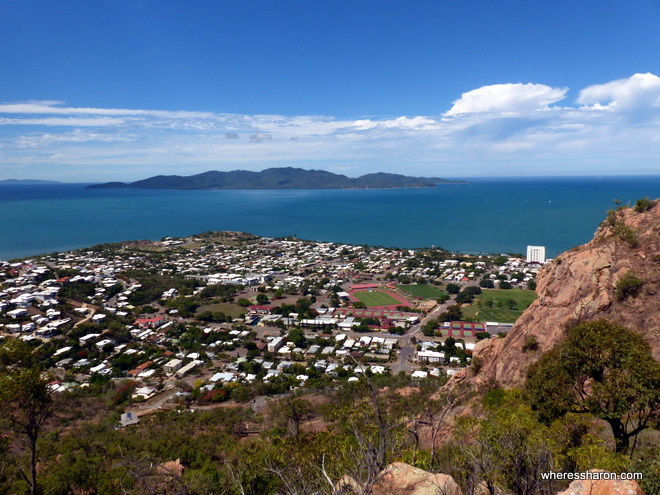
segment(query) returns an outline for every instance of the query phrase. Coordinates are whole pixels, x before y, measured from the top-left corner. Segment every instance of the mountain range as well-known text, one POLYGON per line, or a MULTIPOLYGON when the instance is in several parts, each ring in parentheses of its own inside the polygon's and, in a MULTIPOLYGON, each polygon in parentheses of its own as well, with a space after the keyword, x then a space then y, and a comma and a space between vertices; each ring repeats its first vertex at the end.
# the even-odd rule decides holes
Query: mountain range
POLYGON ((321 170, 306 170, 298 168, 285 167, 283 168, 271 168, 258 172, 239 170, 226 172, 210 171, 190 176, 168 175, 160 175, 130 183, 111 182, 86 186, 93 189, 104 188, 173 189, 191 190, 200 189, 376 189, 399 188, 420 188, 435 187, 439 184, 463 182, 445 179, 412 177, 382 172, 369 174, 354 178, 321 170))

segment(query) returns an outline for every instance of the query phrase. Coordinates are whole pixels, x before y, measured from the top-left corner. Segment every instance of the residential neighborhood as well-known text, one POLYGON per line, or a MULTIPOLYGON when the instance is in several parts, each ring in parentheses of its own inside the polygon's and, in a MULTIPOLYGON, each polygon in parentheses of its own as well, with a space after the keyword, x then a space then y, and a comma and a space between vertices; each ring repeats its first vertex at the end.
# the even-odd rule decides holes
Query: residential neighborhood
MULTIPOLYGON (((448 376, 472 364, 472 352, 480 339, 504 337, 516 316, 533 300, 534 280, 542 265, 519 256, 454 254, 437 249, 413 250, 258 237, 238 232, 212 232, 190 237, 120 243, 0 263, 0 332, 3 337, 18 337, 34 345, 43 363, 53 374, 52 390, 59 391, 86 386, 99 380, 126 383, 136 407, 145 409, 212 404, 230 400, 244 402, 305 387, 327 386, 333 382, 358 380, 361 374, 407 374, 419 379, 448 376), (494 308, 509 316, 507 321, 482 320, 469 316, 471 307, 482 313, 494 308), (516 299, 498 300, 497 294, 524 294, 529 300, 520 308, 516 299), (494 299, 482 299, 487 292, 494 299)), ((135 422, 140 411, 122 419, 123 425, 135 422)))

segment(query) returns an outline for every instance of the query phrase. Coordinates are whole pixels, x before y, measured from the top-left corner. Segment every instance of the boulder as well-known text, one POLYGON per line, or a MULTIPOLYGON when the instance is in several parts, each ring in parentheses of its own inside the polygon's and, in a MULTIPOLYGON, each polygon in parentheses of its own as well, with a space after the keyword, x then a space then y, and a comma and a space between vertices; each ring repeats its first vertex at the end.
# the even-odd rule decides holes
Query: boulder
POLYGON ((371 495, 463 495, 460 488, 451 476, 443 474, 433 474, 401 462, 397 462, 390 465, 380 473, 378 481, 375 484, 371 491, 371 495))
MULTIPOLYGON (((568 489, 559 493, 558 495, 644 495, 643 491, 637 482, 632 480, 575 480, 569 485, 568 489)), ((592 470, 589 472, 604 472, 601 470, 592 470)))

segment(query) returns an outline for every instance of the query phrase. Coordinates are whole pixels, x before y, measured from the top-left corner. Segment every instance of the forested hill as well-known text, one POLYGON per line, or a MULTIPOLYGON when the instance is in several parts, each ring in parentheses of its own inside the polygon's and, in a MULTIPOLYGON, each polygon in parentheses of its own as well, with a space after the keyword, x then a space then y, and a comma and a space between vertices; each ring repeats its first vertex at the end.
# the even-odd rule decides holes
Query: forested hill
POLYGON ((161 175, 130 183, 116 182, 91 185, 87 188, 127 188, 150 189, 184 189, 188 190, 199 189, 359 189, 414 188, 435 187, 439 184, 462 182, 436 178, 422 178, 386 173, 374 173, 355 178, 320 170, 308 170, 288 167, 286 168, 271 168, 258 172, 238 170, 228 172, 212 171, 190 176, 161 175))

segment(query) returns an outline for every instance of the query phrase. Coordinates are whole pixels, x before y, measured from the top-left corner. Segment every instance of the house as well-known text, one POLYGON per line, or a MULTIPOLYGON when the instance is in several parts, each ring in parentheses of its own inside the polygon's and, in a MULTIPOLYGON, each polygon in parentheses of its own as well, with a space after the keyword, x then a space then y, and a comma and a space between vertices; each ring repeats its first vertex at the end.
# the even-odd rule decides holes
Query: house
POLYGON ((194 360, 189 363, 178 370, 175 374, 177 378, 182 378, 189 372, 193 369, 203 363, 201 362, 203 361, 194 360))
POLYGON ((138 318, 133 324, 142 328, 157 328, 165 323, 165 317, 154 317, 152 318, 138 318))
POLYGON ((283 337, 277 337, 272 340, 267 346, 268 352, 276 352, 283 346, 285 342, 283 337))
POLYGON ((427 350, 425 351, 419 351, 417 354, 417 362, 439 362, 444 360, 444 352, 440 352, 427 350))
POLYGON ((125 427, 131 425, 140 423, 139 422, 139 418, 134 413, 130 412, 126 412, 122 414, 121 413, 120 422, 121 427, 125 427))
POLYGON ((134 399, 143 399, 145 400, 149 398, 155 394, 155 389, 151 387, 140 387, 135 390, 132 395, 133 400, 134 399))
POLYGON ((178 371, 182 366, 183 362, 179 359, 172 359, 163 366, 163 369, 166 374, 171 375, 178 371))
POLYGON ((29 316, 30 313, 25 309, 21 308, 19 308, 7 312, 8 316, 15 319, 18 318, 29 316))
POLYGON ((250 305, 248 308, 249 312, 249 314, 256 315, 270 315, 275 306, 250 305))

